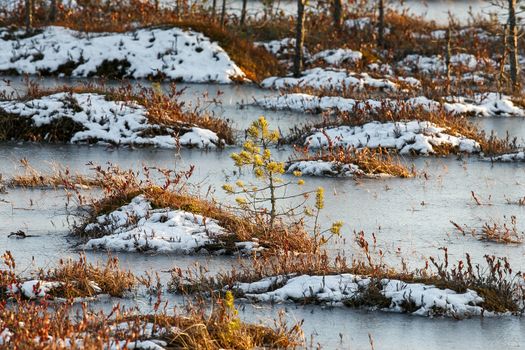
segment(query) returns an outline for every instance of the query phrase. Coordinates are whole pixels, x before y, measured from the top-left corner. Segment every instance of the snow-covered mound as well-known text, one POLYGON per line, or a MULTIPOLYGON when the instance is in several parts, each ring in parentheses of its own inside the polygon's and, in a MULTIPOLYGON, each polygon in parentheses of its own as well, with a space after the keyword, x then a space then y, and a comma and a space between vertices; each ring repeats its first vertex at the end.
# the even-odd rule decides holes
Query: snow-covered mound
POLYGON ((357 62, 361 60, 363 56, 361 52, 348 49, 342 49, 338 49, 328 50, 322 51, 314 55, 311 60, 314 61, 320 60, 325 61, 328 65, 338 66, 344 63, 353 63, 357 62))
POLYGON ((356 73, 348 72, 342 69, 332 69, 314 68, 304 71, 302 76, 298 78, 292 77, 270 77, 264 80, 261 85, 266 88, 274 88, 276 89, 297 87, 306 88, 342 90, 344 87, 362 90, 366 88, 373 88, 397 91, 397 84, 387 79, 377 79, 370 76, 366 73, 356 73))
POLYGON ((230 83, 232 78, 244 78, 244 74, 223 49, 202 34, 177 28, 165 29, 141 29, 124 33, 83 33, 60 27, 51 26, 45 28, 42 32, 31 37, 5 41, 0 28, 0 72, 16 72, 20 74, 63 74, 78 77, 85 77, 110 73, 132 78, 144 78, 156 76, 189 82, 210 82, 230 83))
POLYGON ((373 99, 363 100, 359 100, 348 98, 329 96, 320 97, 313 95, 301 93, 291 93, 282 95, 259 99, 254 103, 264 108, 281 110, 285 109, 303 112, 320 112, 331 111, 347 112, 357 109, 369 109, 373 111, 386 107, 395 110, 402 108, 423 108, 428 111, 437 111, 442 108, 447 112, 456 115, 463 115, 489 117, 496 117, 525 116, 525 110, 518 106, 514 105, 510 97, 493 93, 478 94, 472 98, 458 97, 451 97, 447 98, 448 102, 440 102, 429 99, 423 96, 416 97, 405 100, 397 100, 387 99, 377 100, 373 99))
MULTIPOLYGON (((169 253, 182 253, 187 254, 205 251, 206 246, 217 243, 217 237, 229 234, 216 220, 181 210, 159 209, 153 210, 150 202, 140 194, 128 204, 108 214, 97 217, 96 222, 87 225, 84 230, 87 235, 103 237, 90 239, 83 248, 91 250, 100 249, 104 250, 137 252, 150 251, 169 253)), ((256 242, 238 242, 236 247, 242 252, 262 250, 256 242)))
MULTIPOLYGON (((402 69, 410 72, 417 71, 428 74, 435 73, 442 73, 446 71, 446 62, 444 57, 440 56, 423 56, 416 54, 412 54, 405 57, 399 64, 402 69)), ((495 67, 497 63, 490 59, 482 59, 470 54, 463 53, 459 54, 453 55, 450 58, 451 65, 455 67, 461 67, 469 71, 481 70, 487 67, 495 67)))
MULTIPOLYGON (((238 283, 234 285, 234 289, 240 292, 247 298, 251 300, 265 302, 284 302, 288 301, 299 302, 307 301, 337 305, 358 301, 366 292, 373 281, 370 278, 351 274, 339 274, 341 275, 318 276, 302 275, 290 278, 283 276, 270 277, 253 283, 238 283)), ((379 282, 380 292, 385 298, 390 299, 390 305, 382 310, 396 312, 409 312, 415 315, 427 316, 442 315, 457 317, 465 317, 482 314, 484 310, 481 305, 484 300, 475 291, 467 289, 465 293, 459 293, 449 289, 441 289, 434 286, 417 283, 408 283, 398 280, 383 279, 379 282)))
POLYGON ((487 157, 486 157, 482 159, 489 160, 495 162, 521 162, 525 161, 525 151, 520 151, 518 152, 503 154, 497 156, 487 157))
POLYGON ((61 282, 54 282, 39 280, 30 280, 10 285, 7 289, 9 295, 14 295, 19 294, 21 297, 29 299, 45 298, 51 290, 61 287, 64 284, 61 282))
POLYGON ((299 170, 304 176, 317 176, 340 177, 348 177, 365 175, 364 171, 354 164, 345 164, 340 162, 334 161, 312 160, 304 160, 290 163, 286 169, 287 173, 292 173, 299 170))
POLYGON ((75 131, 69 141, 73 143, 107 143, 115 145, 148 145, 166 148, 174 148, 180 146, 208 148, 213 148, 223 143, 215 133, 209 130, 196 127, 187 127, 182 125, 175 130, 167 127, 149 123, 146 108, 140 105, 127 102, 106 100, 104 95, 89 93, 58 93, 27 101, 0 101, 0 114, 15 115, 24 118, 31 118, 34 127, 38 128, 57 122, 63 118, 68 118, 78 125, 81 131, 75 131))
POLYGON ((457 148, 459 152, 476 153, 480 151, 480 146, 478 142, 460 135, 455 136, 448 134, 446 129, 426 121, 410 121, 408 122, 390 122, 386 123, 374 122, 367 123, 362 126, 343 126, 316 131, 311 135, 306 138, 304 144, 311 148, 325 148, 331 145, 332 147, 377 148, 381 147, 396 150, 403 154, 408 154, 412 153, 425 155, 435 153, 434 147, 439 146, 445 146, 457 148))
MULTIPOLYGON (((295 51, 296 39, 292 38, 284 38, 284 39, 268 41, 269 42, 256 42, 253 44, 264 48, 275 56, 280 59, 289 58, 295 55, 295 51)), ((303 52, 306 58, 310 55, 307 52, 306 48, 303 48, 303 52)))

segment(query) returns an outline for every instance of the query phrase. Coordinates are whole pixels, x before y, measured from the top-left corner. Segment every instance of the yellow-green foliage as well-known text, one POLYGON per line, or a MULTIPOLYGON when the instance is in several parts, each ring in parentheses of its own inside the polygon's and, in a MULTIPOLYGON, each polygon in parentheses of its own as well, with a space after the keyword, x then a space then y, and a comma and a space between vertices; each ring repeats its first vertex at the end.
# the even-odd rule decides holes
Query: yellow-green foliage
MULTIPOLYGON (((316 191, 288 194, 288 187, 293 184, 300 186, 304 184, 304 179, 284 181, 282 176, 285 172, 285 163, 274 160, 270 148, 278 142, 280 136, 278 130, 271 130, 266 119, 261 116, 247 130, 248 137, 239 153, 233 153, 231 157, 237 167, 242 168, 249 167, 255 176, 262 184, 246 184, 240 180, 236 181, 235 185, 229 184, 223 185, 223 189, 229 194, 238 195, 235 199, 239 208, 255 217, 258 222, 263 216, 273 230, 278 217, 293 217, 299 210, 303 215, 297 222, 303 222, 304 215, 315 217, 313 229, 313 235, 318 243, 323 243, 327 241, 323 234, 340 235, 342 224, 341 222, 334 223, 330 229, 321 231, 318 221, 320 212, 324 206, 324 189, 320 186, 316 191), (278 211, 277 205, 279 200, 287 200, 300 197, 304 198, 302 202, 294 207, 278 211), (317 193, 314 209, 305 205, 309 197, 313 192, 317 193), (269 203, 269 212, 265 205, 269 203)), ((296 171, 292 174, 299 178, 302 172, 296 171)))

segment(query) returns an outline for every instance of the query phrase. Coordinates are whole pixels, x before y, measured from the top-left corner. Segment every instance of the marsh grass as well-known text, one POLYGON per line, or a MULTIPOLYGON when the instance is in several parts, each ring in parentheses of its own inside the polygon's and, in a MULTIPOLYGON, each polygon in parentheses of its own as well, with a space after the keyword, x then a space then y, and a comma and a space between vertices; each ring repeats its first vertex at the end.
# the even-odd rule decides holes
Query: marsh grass
MULTIPOLYGON (((117 258, 109 258, 104 265, 88 263, 84 255, 80 255, 78 260, 69 259, 65 260, 60 260, 56 267, 46 270, 41 268, 34 274, 36 279, 46 282, 56 282, 57 284, 45 293, 45 298, 53 299, 58 298, 70 300, 77 298, 93 297, 100 294, 108 294, 114 297, 123 297, 134 289, 138 285, 136 277, 130 272, 121 269, 119 262, 117 258)), ((11 253, 8 251, 2 255, 3 265, 7 268, 0 270, 0 300, 24 298, 20 293, 14 294, 9 293, 10 286, 18 286, 31 279, 18 276, 15 272, 16 264, 15 259, 11 253)))
MULTIPOLYGON (((493 220, 489 224, 489 222, 484 223, 480 229, 470 228, 465 225, 463 227, 451 220, 452 225, 464 236, 469 234, 482 241, 504 244, 522 244, 525 238, 525 233, 520 231, 517 227, 517 219, 515 216, 511 216, 508 222, 501 223, 493 220)), ((508 219, 505 216, 504 219, 508 219)))
MULTIPOLYGON (((206 250, 213 251, 225 249, 229 254, 237 251, 236 242, 255 240, 270 253, 275 253, 283 249, 300 252, 311 252, 318 248, 318 242, 308 234, 302 222, 279 224, 272 226, 263 218, 234 210, 213 200, 193 193, 191 185, 187 182, 193 172, 193 167, 185 171, 177 172, 165 169, 155 168, 145 168, 140 173, 129 170, 123 170, 116 166, 110 165, 106 168, 93 164, 96 179, 104 184, 104 194, 102 198, 96 199, 90 199, 76 191, 76 197, 80 205, 88 209, 81 214, 81 221, 74 226, 74 233, 80 237, 85 237, 84 228, 90 223, 94 222, 98 216, 109 213, 128 203, 138 195, 144 195, 154 209, 182 210, 216 220, 229 234, 217 236, 215 243, 206 246, 206 250)), ((96 235, 110 234, 112 232, 100 232, 96 235)))
POLYGON ((338 147, 331 146, 326 149, 322 149, 314 153, 305 148, 300 149, 299 147, 295 147, 296 153, 289 159, 289 164, 302 161, 320 161, 333 162, 339 164, 352 164, 356 165, 364 172, 366 176, 371 175, 380 175, 384 174, 403 178, 411 177, 415 175, 415 169, 410 170, 391 154, 387 150, 380 148, 376 149, 362 148, 362 149, 338 147))
POLYGON ((127 309, 117 304, 110 312, 90 311, 85 303, 77 312, 75 317, 70 317, 73 311, 71 303, 52 307, 45 303, 34 303, 21 300, 14 305, 0 304, 0 332, 7 330, 7 335, 0 349, 11 349, 13 345, 21 349, 70 349, 71 347, 92 350, 104 348, 129 348, 134 347, 144 341, 152 340, 164 342, 166 347, 172 349, 193 349, 208 350, 231 349, 276 349, 295 348, 305 343, 300 323, 288 327, 283 317, 275 321, 273 327, 246 323, 240 320, 231 296, 227 296, 223 299, 219 298, 207 303, 189 304, 182 310, 175 310, 174 314, 159 308, 161 300, 156 301, 153 314, 140 314, 137 310, 127 309))
POLYGON ((79 174, 72 174, 69 169, 56 162, 50 164, 50 170, 45 172, 35 169, 25 158, 20 160, 20 163, 23 170, 22 172, 16 174, 9 179, 5 181, 5 186, 10 187, 37 188, 70 188, 89 189, 93 187, 100 187, 104 184, 91 177, 79 174))
MULTIPOLYGON (((206 269, 198 266, 184 270, 178 268, 173 270, 170 285, 172 291, 187 294, 203 293, 207 294, 213 291, 233 290, 240 298, 245 295, 234 286, 239 282, 255 282, 267 277, 284 276, 269 290, 274 290, 284 285, 289 278, 302 274, 324 276, 348 273, 368 277, 373 281, 372 289, 363 291, 359 297, 348 304, 348 306, 363 306, 384 307, 388 301, 380 291, 378 284, 382 279, 395 279, 410 283, 422 283, 444 289, 448 288, 462 294, 469 289, 476 291, 485 301, 480 305, 487 311, 516 313, 521 315, 524 306, 525 296, 522 284, 523 274, 512 269, 507 259, 488 255, 484 257, 484 264, 473 264, 469 253, 464 260, 458 260, 455 265, 449 264, 448 249, 442 248, 444 256, 440 259, 430 257, 423 268, 408 270, 405 260, 401 260, 401 268, 395 268, 384 263, 385 254, 367 241, 363 232, 358 232, 355 237, 362 256, 349 262, 339 255, 332 259, 324 252, 306 255, 282 254, 272 257, 264 257, 248 263, 240 263, 238 267, 211 277, 206 275, 206 269)), ((308 298, 297 302, 308 303, 308 298)))
MULTIPOLYGON (((413 107, 401 104, 399 107, 394 109, 389 102, 383 102, 380 108, 364 107, 357 106, 350 112, 342 112, 338 113, 333 117, 328 116, 320 123, 302 125, 293 127, 287 137, 282 139, 281 143, 290 143, 298 145, 304 144, 305 138, 309 136, 313 130, 343 126, 360 126, 370 122, 379 122, 383 123, 411 121, 413 120, 426 121, 445 129, 445 132, 455 136, 463 136, 474 140, 479 143, 482 151, 485 155, 490 156, 515 152, 518 148, 516 138, 512 139, 508 136, 504 139, 498 138, 494 132, 488 135, 474 124, 468 120, 467 116, 457 116, 447 112, 443 109, 436 111, 429 111, 421 107, 413 107)), ((437 155, 443 155, 456 154, 460 151, 451 146, 444 145, 442 146, 433 146, 434 150, 437 155)))
MULTIPOLYGON (((27 92, 24 96, 0 95, 0 100, 17 100, 25 102, 58 93, 67 93, 71 95, 69 99, 73 111, 81 111, 82 109, 74 98, 73 94, 92 93, 104 95, 107 100, 114 101, 120 101, 132 105, 142 105, 147 111, 147 116, 149 123, 160 126, 162 130, 171 129, 177 134, 183 134, 195 126, 213 131, 227 144, 234 144, 235 140, 230 121, 217 117, 207 110, 211 105, 219 103, 217 99, 204 96, 197 101, 194 106, 189 106, 180 98, 185 89, 177 89, 175 84, 170 84, 167 92, 163 92, 159 84, 149 87, 142 86, 134 87, 130 84, 123 84, 118 87, 108 87, 104 84, 93 83, 71 86, 62 86, 50 88, 42 88, 35 82, 27 81, 27 92)), ((20 139, 24 140, 37 141, 45 140, 51 142, 60 142, 69 141, 75 133, 84 129, 83 125, 74 122, 69 118, 60 118, 50 124, 37 127, 33 124, 32 119, 7 113, 0 108, 0 140, 20 139)))

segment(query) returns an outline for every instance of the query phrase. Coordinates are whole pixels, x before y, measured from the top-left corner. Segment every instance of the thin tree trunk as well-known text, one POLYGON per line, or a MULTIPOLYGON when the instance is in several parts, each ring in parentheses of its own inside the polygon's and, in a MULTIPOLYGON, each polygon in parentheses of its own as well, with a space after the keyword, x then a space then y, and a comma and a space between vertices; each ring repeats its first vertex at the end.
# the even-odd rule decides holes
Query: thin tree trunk
POLYGON ((336 30, 340 30, 342 26, 342 19, 343 21, 342 14, 342 9, 343 7, 342 0, 334 0, 333 5, 333 15, 334 25, 336 29, 336 30))
POLYGON ((519 84, 518 81, 519 72, 518 61, 518 31, 516 17, 516 0, 508 0, 508 7, 509 15, 508 19, 509 27, 508 36, 509 34, 508 40, 510 48, 510 57, 509 61, 510 65, 510 79, 511 77, 513 91, 517 91, 516 90, 519 84))
POLYGON ((216 10, 217 0, 213 0, 212 5, 212 17, 215 22, 216 14, 216 10))
POLYGON ((222 5, 221 16, 220 23, 221 27, 224 26, 225 21, 226 9, 226 0, 222 0, 222 5))
POLYGON ((54 22, 56 20, 57 12, 57 0, 51 0, 50 3, 50 7, 49 20, 50 22, 54 22))
POLYGON ((499 72, 499 76, 497 86, 498 91, 500 99, 502 98, 502 93, 505 77, 505 65, 508 52, 508 28, 507 24, 504 25, 503 38, 503 52, 500 63, 499 72))
POLYGON ((25 0, 25 19, 26 31, 28 32, 32 29, 33 23, 33 0, 25 0))
POLYGON ((378 46, 380 47, 384 47, 384 30, 385 26, 384 21, 384 0, 379 0, 378 5, 379 16, 378 21, 378 46))
POLYGON ((450 95, 451 73, 451 59, 452 55, 451 40, 451 33, 450 24, 446 32, 446 76, 447 80, 446 85, 446 95, 450 95))
POLYGON ((241 16, 240 21, 240 25, 243 26, 245 22, 246 17, 247 5, 247 0, 243 0, 242 5, 241 16))
POLYGON ((304 0, 297 0, 297 4, 296 37, 296 47, 294 61, 294 76, 297 77, 301 76, 303 61, 303 56, 304 34, 305 7, 304 0))

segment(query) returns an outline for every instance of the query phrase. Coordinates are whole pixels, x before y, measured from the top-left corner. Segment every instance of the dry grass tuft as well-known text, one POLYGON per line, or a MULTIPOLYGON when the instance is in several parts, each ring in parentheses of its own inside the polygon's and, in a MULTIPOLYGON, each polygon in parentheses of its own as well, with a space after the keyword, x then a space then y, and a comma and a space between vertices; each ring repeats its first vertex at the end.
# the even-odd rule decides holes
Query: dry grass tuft
MULTIPOLYGON (((213 131, 228 144, 234 144, 235 140, 231 126, 229 121, 217 117, 206 111, 207 106, 219 102, 215 99, 205 102, 199 100, 195 106, 188 106, 180 99, 185 89, 177 89, 175 84, 170 84, 168 92, 163 92, 158 84, 150 88, 142 86, 134 87, 129 83, 118 87, 108 87, 103 84, 89 83, 72 86, 62 86, 44 89, 32 82, 28 82, 26 95, 16 98, 22 101, 27 101, 58 93, 94 93, 106 96, 106 100, 119 101, 132 104, 138 104, 146 108, 148 121, 159 126, 172 129, 180 135, 195 126, 213 131)), ((39 127, 34 126, 31 119, 5 113, 0 108, 0 133, 0 140, 8 140, 13 138, 34 141, 45 139, 51 142, 70 140, 72 135, 79 131, 83 130, 83 126, 73 122, 68 118, 61 118, 55 123, 39 127)), ((0 99, 13 99, 13 96, 0 95, 0 99)), ((75 99, 71 97, 71 104, 77 103, 75 99)))
POLYGON ((57 163, 51 164, 51 171, 47 173, 41 172, 30 165, 26 158, 19 160, 23 169, 23 173, 17 174, 5 182, 6 186, 10 187, 39 188, 74 188, 87 189, 93 187, 101 187, 103 184, 99 181, 90 177, 78 174, 71 174, 70 170, 57 163))
POLYGON ((414 169, 410 170, 396 159, 386 150, 381 148, 375 149, 364 148, 362 149, 338 147, 330 147, 327 149, 322 149, 313 154, 309 152, 307 148, 300 149, 296 147, 297 154, 292 155, 290 162, 309 161, 315 161, 320 160, 328 162, 335 162, 341 164, 352 164, 356 165, 367 175, 380 175, 385 174, 397 177, 407 178, 415 175, 414 169))
MULTIPOLYGON (((133 290, 137 284, 137 280, 132 273, 121 269, 117 258, 109 258, 104 266, 90 264, 84 255, 80 255, 78 260, 69 259, 60 261, 57 267, 47 270, 41 269, 36 273, 34 278, 40 281, 49 282, 56 282, 58 283, 45 293, 45 298, 61 298, 69 300, 80 297, 91 297, 101 294, 108 294, 114 297, 122 297, 127 293, 133 290)), ((0 270, 0 300, 5 300, 15 298, 23 298, 23 295, 13 294, 9 292, 10 286, 17 286, 22 284, 29 279, 19 277, 15 272, 16 263, 14 258, 8 250, 2 256, 4 264, 7 268, 0 270)))
POLYGON ((259 218, 235 211, 212 200, 191 193, 187 182, 193 171, 193 167, 187 171, 177 172, 169 170, 156 168, 144 168, 142 172, 134 172, 130 170, 123 170, 116 166, 111 165, 104 169, 100 166, 94 166, 95 178, 104 184, 104 195, 101 199, 91 200, 87 199, 77 192, 77 199, 81 205, 88 204, 89 208, 87 215, 74 230, 76 234, 82 236, 84 227, 95 220, 97 216, 109 213, 128 203, 136 196, 143 195, 151 202, 154 208, 169 208, 173 210, 182 210, 201 215, 215 220, 231 234, 217 237, 217 244, 207 245, 207 249, 213 251, 224 249, 229 253, 237 251, 235 242, 257 240, 259 244, 273 253, 284 249, 299 252, 311 252, 318 248, 318 243, 309 235, 301 222, 276 225, 271 229, 269 223, 259 218), (154 178, 159 175, 161 180, 154 178))
MULTIPOLYGON (((239 268, 210 277, 205 274, 206 270, 199 267, 185 270, 177 269, 172 270, 171 290, 182 293, 200 293, 228 289, 232 289, 237 282, 253 282, 273 276, 319 275, 323 276, 347 273, 369 277, 374 281, 385 279, 396 279, 409 283, 422 283, 463 293, 468 289, 476 291, 485 301, 480 305, 488 311, 522 313, 525 300, 524 289, 521 282, 524 276, 521 272, 515 272, 510 266, 507 259, 488 255, 485 256, 485 264, 474 264, 468 253, 465 260, 460 260, 454 265, 450 265, 447 248, 441 248, 444 252, 442 261, 431 256, 422 269, 407 270, 406 263, 402 259, 402 268, 398 269, 388 265, 384 261, 385 254, 381 251, 372 252, 376 244, 370 246, 362 231, 356 235, 356 241, 363 257, 354 259, 349 263, 343 256, 338 256, 334 259, 329 258, 326 252, 298 256, 293 254, 286 254, 258 259, 249 264, 241 262, 239 268)), ((387 300, 372 289, 348 306, 384 306, 387 300)), ((278 288, 282 285, 275 285, 274 288, 278 288)), ((309 302, 307 298, 301 302, 309 302)), ((286 283, 285 279, 279 283, 286 283)))
MULTIPOLYGON (((185 312, 177 311, 170 315, 164 310, 159 310, 160 298, 154 308, 154 314, 142 315, 117 305, 109 313, 90 311, 85 305, 75 313, 77 317, 70 317, 74 311, 70 303, 51 308, 45 303, 34 303, 21 300, 15 305, 0 304, 0 332, 4 337, 0 349, 10 349, 14 346, 20 349, 68 349, 72 347, 93 350, 104 348, 131 348, 148 341, 163 341, 169 349, 198 349, 205 350, 234 349, 258 349, 262 348, 275 349, 295 348, 305 343, 300 323, 290 327, 280 318, 273 327, 245 323, 239 319, 231 296, 224 299, 213 300, 211 313, 206 311, 210 304, 188 305, 185 312)), ((151 342, 142 346, 152 346, 151 342)))
POLYGON ((470 234, 480 240, 489 242, 505 244, 522 244, 525 238, 525 233, 518 230, 515 216, 511 216, 510 223, 504 223, 502 224, 494 221, 491 223, 484 223, 480 230, 470 229, 465 226, 463 227, 452 221, 451 222, 456 229, 463 235, 470 234))

